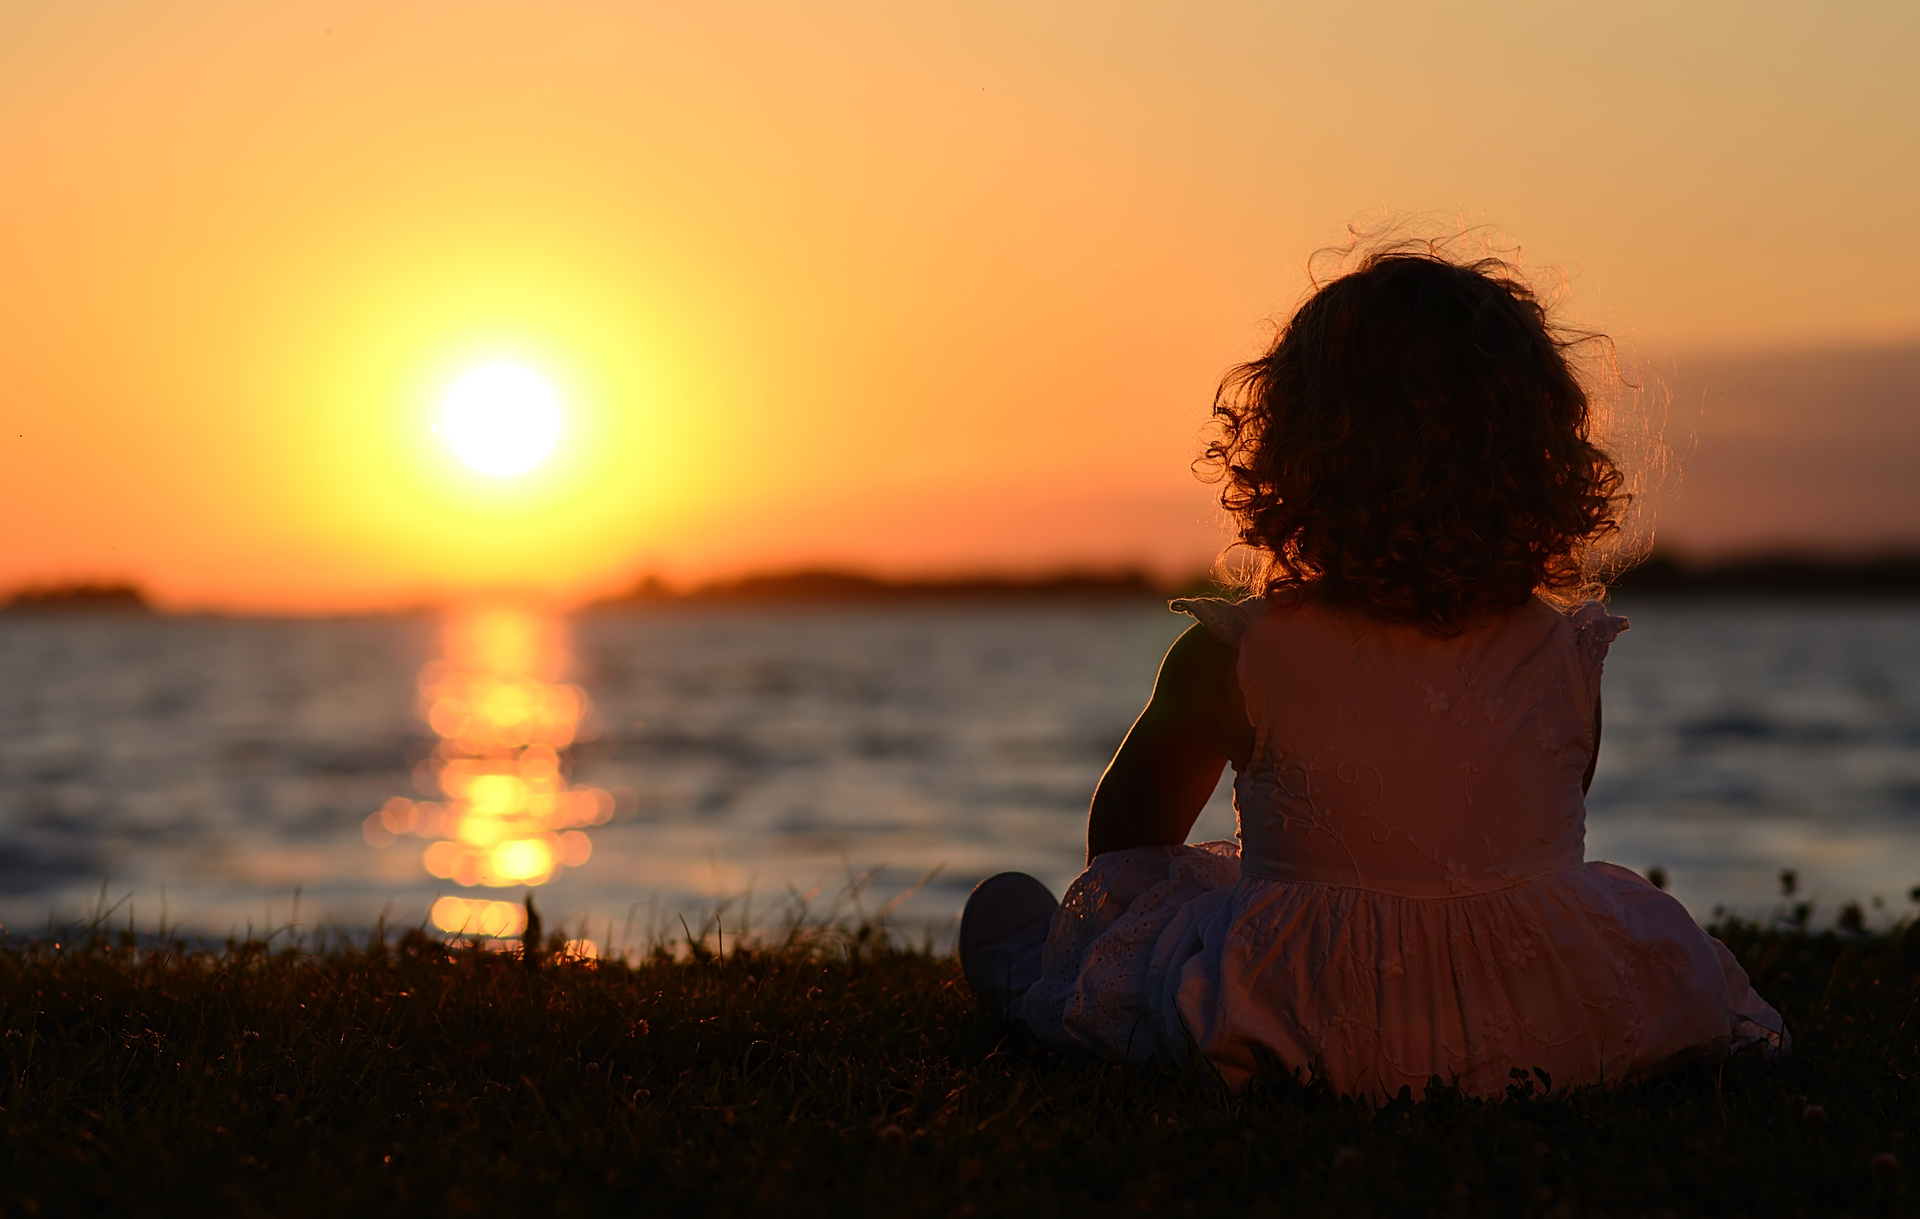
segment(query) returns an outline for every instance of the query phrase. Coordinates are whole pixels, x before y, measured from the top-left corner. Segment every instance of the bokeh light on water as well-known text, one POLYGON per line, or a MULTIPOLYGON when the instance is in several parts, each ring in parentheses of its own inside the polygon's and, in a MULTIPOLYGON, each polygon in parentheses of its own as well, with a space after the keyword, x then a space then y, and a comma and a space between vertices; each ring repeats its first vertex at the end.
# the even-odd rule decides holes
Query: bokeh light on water
POLYGON ((508 938, 521 935, 526 927, 525 907, 517 903, 447 896, 436 899, 430 910, 431 922, 443 929, 466 934, 494 938, 508 938))
MULTIPOLYGON (((389 850, 405 838, 428 840, 420 859, 427 874, 466 887, 544 886, 565 868, 585 865, 593 851, 586 827, 607 823, 613 812, 613 798, 602 789, 569 784, 569 755, 590 705, 580 688, 558 681, 568 660, 564 628, 558 620, 515 609, 491 608, 452 616, 444 628, 440 655, 423 667, 419 679, 419 713, 440 739, 432 754, 413 769, 416 787, 436 798, 392 797, 363 822, 362 833, 371 846, 389 850)), ((525 926, 523 911, 506 902, 442 897, 431 909, 432 921, 443 930, 499 937, 518 934, 525 926)))

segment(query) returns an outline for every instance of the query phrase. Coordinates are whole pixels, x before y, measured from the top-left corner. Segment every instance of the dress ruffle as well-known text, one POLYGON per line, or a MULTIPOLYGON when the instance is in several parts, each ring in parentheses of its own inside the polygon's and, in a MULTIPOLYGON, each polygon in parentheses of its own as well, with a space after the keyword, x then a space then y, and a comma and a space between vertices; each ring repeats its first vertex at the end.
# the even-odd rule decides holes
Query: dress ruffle
POLYGON ((1240 1087, 1269 1059, 1347 1095, 1389 1099, 1406 1085, 1418 1096, 1434 1075, 1478 1096, 1502 1096, 1514 1069, 1545 1071, 1555 1089, 1625 1082, 1748 1044, 1779 1052, 1790 1043, 1778 1014, 1756 995, 1732 954, 1697 925, 1680 904, 1627 869, 1600 862, 1558 868, 1500 890, 1455 897, 1409 897, 1356 888, 1240 876, 1235 843, 1112 851, 1097 858, 1069 891, 1046 946, 1042 976, 1025 998, 1025 1018, 1043 1039, 1115 1059, 1204 1060, 1229 1086, 1240 1087))
POLYGON ((1267 607, 1266 599, 1256 596, 1235 600, 1202 597, 1175 599, 1168 603, 1171 610, 1193 616, 1220 642, 1236 646, 1253 623, 1261 617, 1267 607))

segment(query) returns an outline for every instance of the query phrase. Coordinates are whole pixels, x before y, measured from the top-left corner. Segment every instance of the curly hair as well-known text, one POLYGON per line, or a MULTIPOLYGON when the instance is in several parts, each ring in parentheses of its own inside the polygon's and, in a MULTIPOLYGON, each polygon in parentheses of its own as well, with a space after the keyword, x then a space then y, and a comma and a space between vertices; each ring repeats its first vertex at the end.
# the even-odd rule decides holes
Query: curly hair
POLYGON ((1587 588, 1582 559, 1596 541, 1618 531, 1624 479, 1610 457, 1593 443, 1590 401, 1569 357, 1572 349, 1605 337, 1560 329, 1515 268, 1497 258, 1455 263, 1432 245, 1375 250, 1351 272, 1320 286, 1283 327, 1266 355, 1228 371, 1215 395, 1213 436, 1202 459, 1225 483, 1220 502, 1235 520, 1240 540, 1265 554, 1259 591, 1301 590, 1328 604, 1359 607, 1379 617, 1452 636, 1486 614, 1516 609, 1537 593, 1562 601, 1587 588))

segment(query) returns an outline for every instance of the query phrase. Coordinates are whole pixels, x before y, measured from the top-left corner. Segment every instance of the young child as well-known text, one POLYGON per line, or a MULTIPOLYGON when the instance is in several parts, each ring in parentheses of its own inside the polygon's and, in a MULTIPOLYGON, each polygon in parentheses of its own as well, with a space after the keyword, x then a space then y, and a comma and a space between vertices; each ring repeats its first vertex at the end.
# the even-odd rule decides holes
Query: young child
POLYGON ((1494 259, 1462 266, 1424 247, 1379 251, 1308 299, 1264 357, 1230 372, 1215 403, 1219 434, 1208 455, 1225 474, 1223 502, 1266 563, 1258 597, 1173 602, 1199 621, 1169 649, 1150 700, 1096 788, 1088 826, 1088 865, 1059 906, 1033 878, 1009 872, 981 883, 962 918, 961 959, 976 994, 1050 1043, 1107 1057, 1205 1065, 1235 1088, 1272 1061, 1345 1094, 1384 1099, 1438 1077, 1478 1096, 1501 1096, 1514 1069, 1539 1072, 1552 1090, 1622 1083, 1747 1044, 1784 1051, 1789 1035, 1733 958, 1672 899, 1627 869, 1583 859, 1585 806, 1601 733, 1601 662, 1625 621, 1587 599, 1583 561, 1616 527, 1622 477, 1590 439, 1589 402, 1566 351, 1583 338, 1558 331, 1516 272, 1494 259), (1233 763, 1240 842, 1183 843, 1226 763, 1233 763))

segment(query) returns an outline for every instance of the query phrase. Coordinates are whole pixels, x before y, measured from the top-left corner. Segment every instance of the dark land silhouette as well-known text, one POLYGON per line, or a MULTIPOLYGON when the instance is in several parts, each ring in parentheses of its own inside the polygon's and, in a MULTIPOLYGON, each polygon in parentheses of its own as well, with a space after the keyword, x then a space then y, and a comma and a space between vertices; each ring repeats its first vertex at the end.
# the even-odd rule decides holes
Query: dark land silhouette
POLYGON ((143 591, 135 584, 128 582, 78 582, 24 587, 13 591, 0 606, 0 612, 15 614, 125 613, 151 613, 154 607, 143 591))
POLYGON ((626 592, 591 604, 590 609, 619 609, 680 602, 782 604, 1011 601, 1016 600, 1146 600, 1166 593, 1166 587, 1143 570, 1067 571, 1030 576, 984 574, 946 578, 892 578, 850 570, 822 568, 750 574, 676 590, 654 577, 643 579, 626 592))
POLYGON ((1920 554, 1899 554, 1848 560, 1793 554, 1758 555, 1703 563, 1689 563, 1657 553, 1613 581, 1614 591, 1629 594, 1692 595, 1740 594, 1830 597, 1920 595, 1920 554))
MULTIPOLYGON (((1159 579, 1143 569, 1068 570, 1028 575, 986 573, 948 577, 896 578, 848 569, 809 568, 752 573, 677 589, 650 575, 623 592, 586 604, 587 611, 620 611, 684 604, 792 605, 901 604, 979 604, 1026 601, 1077 602, 1125 602, 1199 595, 1234 596, 1242 591, 1212 573, 1200 572, 1178 582, 1159 579)), ((1621 594, 1671 596, 1759 595, 1803 597, 1920 597, 1920 553, 1898 553, 1850 559, 1783 552, 1697 562, 1657 553, 1615 579, 1612 590, 1621 594)), ((139 614, 158 612, 143 588, 124 580, 23 586, 0 598, 0 615, 139 614)))
MULTIPOLYGON (((893 578, 857 571, 825 568, 751 574, 675 590, 654 576, 642 579, 626 592, 591 603, 590 610, 622 610, 683 603, 712 604, 984 603, 1028 600, 1081 601, 1147 600, 1190 595, 1236 595, 1234 587, 1210 573, 1198 573, 1182 581, 1163 581, 1138 568, 1113 571, 1070 571, 1028 576, 984 574, 946 578, 893 578)), ((1675 596, 1744 594, 1831 597, 1920 596, 1920 554, 1895 554, 1854 560, 1786 553, 1696 562, 1657 553, 1614 580, 1613 589, 1624 594, 1675 596)))

